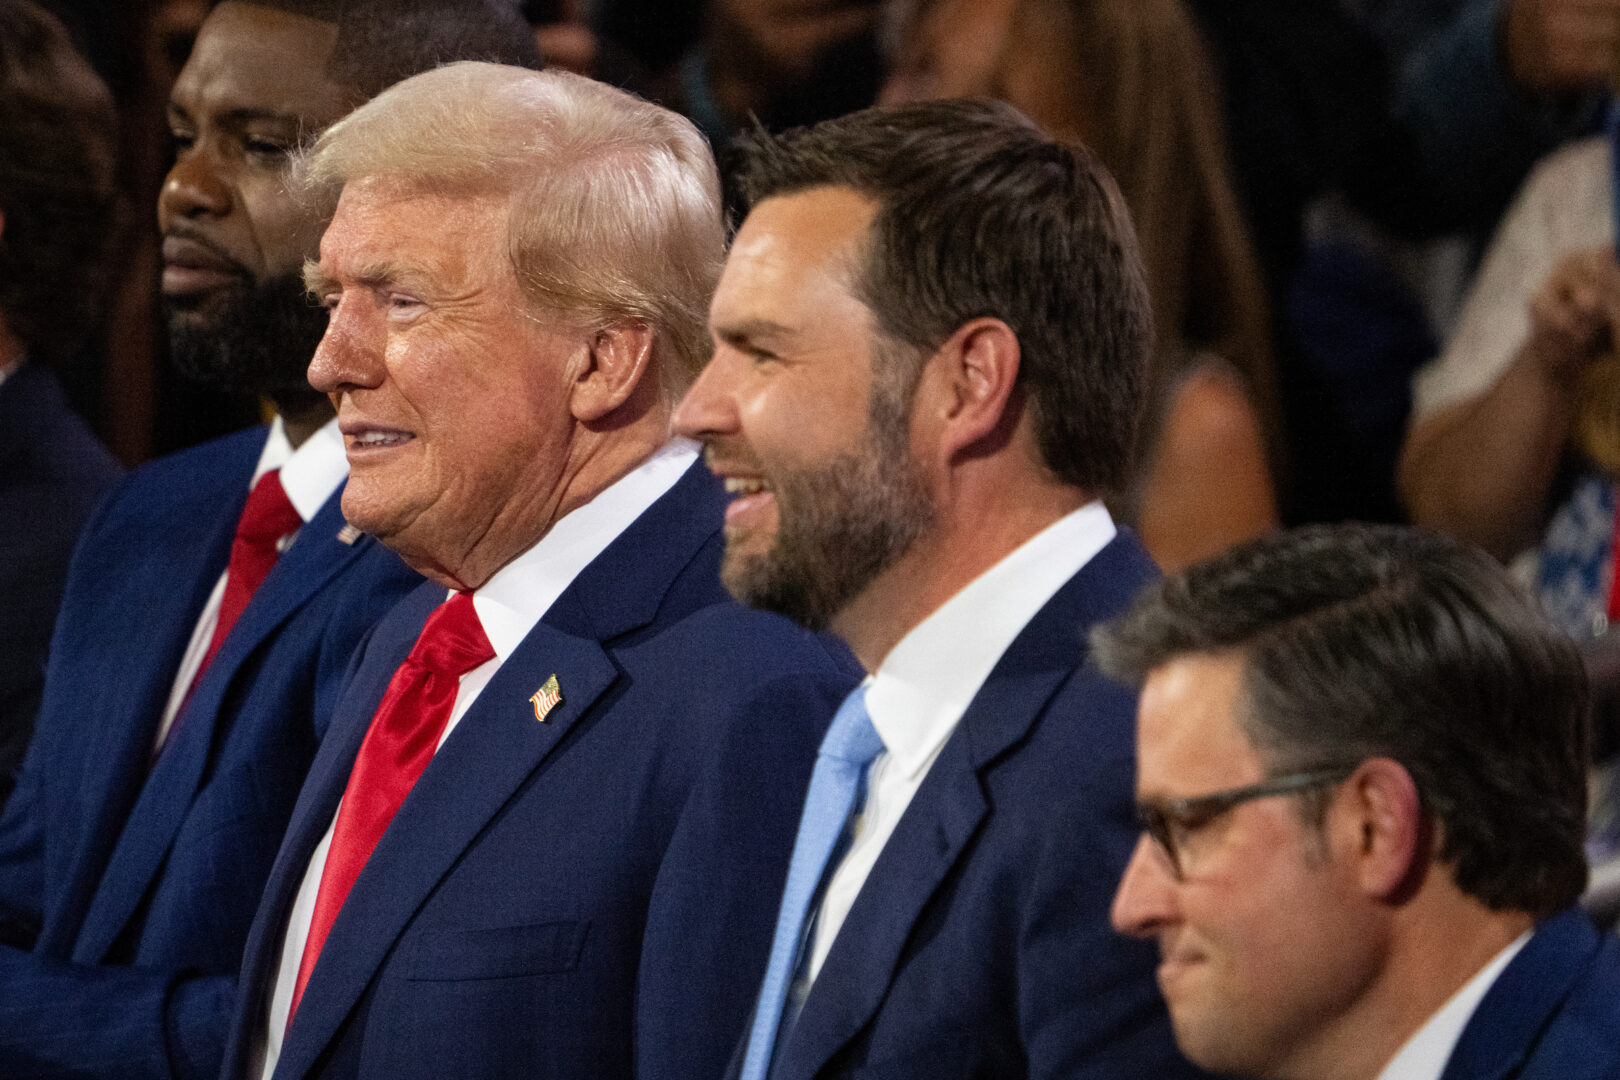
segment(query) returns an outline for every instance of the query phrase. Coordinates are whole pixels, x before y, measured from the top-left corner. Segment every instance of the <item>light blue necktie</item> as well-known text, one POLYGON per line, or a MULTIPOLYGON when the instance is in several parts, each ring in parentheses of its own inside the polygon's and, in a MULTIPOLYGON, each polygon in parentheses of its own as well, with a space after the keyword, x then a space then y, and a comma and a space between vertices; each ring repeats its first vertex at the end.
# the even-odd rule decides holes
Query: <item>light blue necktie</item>
POLYGON ((825 735, 811 779, 784 890, 768 965, 758 1002, 741 1073, 741 1080, 766 1080, 789 986, 796 968, 806 917, 827 865, 851 815, 864 771, 884 747, 865 706, 866 685, 861 685, 846 698, 825 735))

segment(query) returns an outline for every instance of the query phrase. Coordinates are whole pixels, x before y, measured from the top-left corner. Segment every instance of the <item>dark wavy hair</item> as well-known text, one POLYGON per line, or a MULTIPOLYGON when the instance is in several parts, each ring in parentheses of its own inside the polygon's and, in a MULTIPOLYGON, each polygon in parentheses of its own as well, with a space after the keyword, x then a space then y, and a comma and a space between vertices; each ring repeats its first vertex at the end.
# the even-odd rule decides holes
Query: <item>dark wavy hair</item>
POLYGON ((1483 553, 1423 531, 1389 526, 1320 526, 1284 533, 1244 545, 1152 587, 1127 614, 1094 632, 1093 643, 1104 671, 1134 683, 1179 655, 1235 650, 1245 658, 1243 730, 1260 755, 1277 771, 1377 757, 1392 758, 1407 769, 1443 835, 1440 857, 1461 889, 1492 908, 1544 916, 1574 903, 1588 880, 1583 847, 1589 741, 1587 681, 1576 647, 1550 625, 1497 563, 1483 553))
POLYGON ((29 0, 0 0, 0 215, 0 318, 37 360, 58 361, 69 357, 100 324, 119 203, 115 180, 116 121, 110 95, 87 61, 76 52, 66 31, 55 18, 29 0))

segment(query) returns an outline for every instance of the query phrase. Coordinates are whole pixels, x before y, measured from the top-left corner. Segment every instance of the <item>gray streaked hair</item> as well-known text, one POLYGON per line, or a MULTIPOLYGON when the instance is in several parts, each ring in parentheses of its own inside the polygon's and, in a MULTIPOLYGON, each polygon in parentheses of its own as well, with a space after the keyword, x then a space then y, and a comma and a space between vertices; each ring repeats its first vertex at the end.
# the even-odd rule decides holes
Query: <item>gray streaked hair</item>
POLYGON ((370 178, 394 179, 433 190, 509 196, 508 255, 520 283, 537 308, 563 313, 599 328, 627 320, 645 321, 653 330, 663 388, 672 398, 693 379, 709 353, 706 312, 725 254, 718 174, 707 144, 688 119, 594 80, 559 71, 536 71, 481 62, 455 62, 403 80, 329 128, 295 163, 295 178, 306 194, 330 206, 347 183, 370 178))

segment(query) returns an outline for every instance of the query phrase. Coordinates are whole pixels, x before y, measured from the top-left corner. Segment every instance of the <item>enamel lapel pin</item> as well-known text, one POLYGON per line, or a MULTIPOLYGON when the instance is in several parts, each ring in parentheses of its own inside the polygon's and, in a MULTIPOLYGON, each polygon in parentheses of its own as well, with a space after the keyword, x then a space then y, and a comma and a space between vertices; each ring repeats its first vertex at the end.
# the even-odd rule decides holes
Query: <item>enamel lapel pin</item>
POLYGON ((537 721, 544 722, 551 711, 563 701, 557 677, 553 673, 540 688, 531 696, 529 700, 533 707, 537 721))
POLYGON ((337 538, 342 544, 353 546, 362 535, 362 531, 351 524, 345 524, 337 534, 337 538))

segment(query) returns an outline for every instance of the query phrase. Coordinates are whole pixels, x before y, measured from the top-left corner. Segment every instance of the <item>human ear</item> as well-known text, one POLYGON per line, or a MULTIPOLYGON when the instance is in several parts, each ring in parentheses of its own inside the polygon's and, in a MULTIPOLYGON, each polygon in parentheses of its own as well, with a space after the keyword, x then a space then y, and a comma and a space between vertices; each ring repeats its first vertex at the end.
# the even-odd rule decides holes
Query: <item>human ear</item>
POLYGON ((1330 812, 1337 817, 1335 839, 1342 840, 1354 860, 1357 882, 1366 895, 1388 902, 1400 902, 1426 865, 1424 816, 1416 783, 1404 766, 1389 758, 1375 758, 1364 761, 1343 785, 1330 812))
POLYGON ((919 390, 918 407, 940 425, 944 450, 952 457, 999 433, 1004 439, 1011 418, 1009 409, 1022 355, 1016 334, 1000 319, 982 317, 970 320, 952 334, 929 361, 919 390))
POLYGON ((573 416, 582 423, 591 423, 607 417, 632 397, 651 366, 651 354, 654 336, 651 328, 644 322, 625 322, 596 331, 589 341, 583 366, 576 375, 570 399, 570 408, 573 416))

